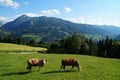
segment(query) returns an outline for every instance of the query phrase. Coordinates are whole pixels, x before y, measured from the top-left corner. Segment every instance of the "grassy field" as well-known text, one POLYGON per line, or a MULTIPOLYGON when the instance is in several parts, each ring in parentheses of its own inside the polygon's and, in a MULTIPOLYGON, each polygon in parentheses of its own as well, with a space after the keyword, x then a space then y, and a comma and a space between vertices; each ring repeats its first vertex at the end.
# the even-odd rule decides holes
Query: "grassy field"
POLYGON ((0 43, 0 52, 33 52, 44 51, 42 52, 46 51, 46 48, 34 47, 27 46, 23 45, 12 44, 8 43, 10 44, 6 43, 0 43))
MULTIPOLYGON (((97 57, 91 56, 77 55, 59 54, 50 54, 40 53, 36 54, 32 53, 34 54, 0 54, 0 80, 120 80, 120 59, 104 58, 97 57), (73 58, 77 59, 81 66, 81 71, 78 71, 75 67, 74 70, 70 71, 68 70, 72 67, 66 67, 66 70, 68 71, 64 71, 60 72, 60 62, 62 58, 73 58), (33 71, 29 73, 26 68, 26 60, 32 58, 46 58, 47 60, 47 62, 44 67, 42 67, 40 71, 38 71, 38 67, 35 67, 31 70, 33 71)), ((30 52, 25 52, 28 53, 30 52)))

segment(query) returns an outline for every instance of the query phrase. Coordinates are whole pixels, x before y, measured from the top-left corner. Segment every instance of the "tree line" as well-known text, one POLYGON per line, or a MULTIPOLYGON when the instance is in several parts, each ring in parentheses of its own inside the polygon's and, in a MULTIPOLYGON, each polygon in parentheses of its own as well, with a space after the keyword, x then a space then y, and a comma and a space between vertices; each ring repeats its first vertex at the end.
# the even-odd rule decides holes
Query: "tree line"
POLYGON ((5 43, 12 43, 16 44, 27 45, 37 47, 48 47, 48 44, 41 41, 37 41, 34 39, 25 39, 21 37, 15 38, 14 38, 9 35, 5 36, 0 36, 0 42, 5 43))
POLYGON ((84 37, 84 40, 82 35, 82 37, 77 34, 79 33, 75 32, 74 33, 74 34, 70 36, 68 36, 64 39, 57 41, 54 42, 50 44, 51 43, 45 43, 41 41, 36 42, 36 40, 35 39, 31 39, 25 40, 26 39, 19 37, 21 38, 12 38, 10 35, 6 36, 0 36, 0 42, 7 43, 12 43, 26 45, 38 47, 44 47, 48 48, 47 52, 50 53, 60 53, 75 54, 93 55, 98 56, 105 57, 109 57, 120 58, 120 41, 116 41, 111 39, 108 37, 105 38, 107 39, 103 39, 96 42, 91 39, 85 39, 84 37))
POLYGON ((97 42, 96 42, 91 39, 84 39, 86 40, 81 39, 77 33, 78 32, 74 32, 74 33, 72 36, 68 36, 68 37, 59 41, 56 41, 50 44, 50 46, 48 48, 48 52, 51 53, 61 53, 76 54, 80 54, 89 55, 93 55, 103 57, 109 57, 120 58, 120 42, 118 41, 113 40, 108 37, 105 38, 107 39, 100 40, 97 42))

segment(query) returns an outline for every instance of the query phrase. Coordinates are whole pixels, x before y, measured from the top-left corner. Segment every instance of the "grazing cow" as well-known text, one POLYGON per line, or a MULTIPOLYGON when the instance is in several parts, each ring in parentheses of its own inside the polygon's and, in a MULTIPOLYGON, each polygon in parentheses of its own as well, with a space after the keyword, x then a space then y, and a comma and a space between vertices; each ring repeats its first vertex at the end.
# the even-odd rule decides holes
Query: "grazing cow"
POLYGON ((32 68, 32 66, 39 66, 39 71, 41 66, 42 68, 46 62, 46 59, 30 59, 28 60, 27 61, 27 68, 30 72, 32 68))
POLYGON ((74 59, 62 59, 61 62, 61 70, 63 68, 65 71, 65 67, 68 66, 72 66, 71 70, 75 67, 79 68, 77 69, 80 70, 80 67, 78 61, 74 59))

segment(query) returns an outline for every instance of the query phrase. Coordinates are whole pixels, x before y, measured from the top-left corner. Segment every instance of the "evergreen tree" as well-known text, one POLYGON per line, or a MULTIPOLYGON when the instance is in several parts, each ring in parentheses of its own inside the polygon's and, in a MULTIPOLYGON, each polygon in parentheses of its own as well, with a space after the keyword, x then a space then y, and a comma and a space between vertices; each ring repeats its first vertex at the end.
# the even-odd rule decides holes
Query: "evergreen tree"
POLYGON ((71 42, 72 49, 72 53, 78 53, 80 49, 80 40, 78 35, 77 32, 74 32, 73 36, 72 34, 72 40, 71 38, 72 42, 71 40, 72 44, 71 42))
POLYGON ((65 52, 68 53, 72 53, 72 48, 73 48, 72 44, 72 40, 71 36, 68 36, 65 40, 64 49, 65 47, 65 52))
POLYGON ((60 45, 60 51, 61 53, 65 53, 65 39, 63 39, 59 41, 60 45))
POLYGON ((107 37, 106 36, 105 45, 106 57, 111 57, 113 55, 111 55, 113 52, 113 43, 112 39, 110 39, 107 37))
POLYGON ((18 44, 25 44, 25 40, 22 38, 16 38, 15 43, 18 44))
POLYGON ((59 43, 55 42, 51 44, 48 48, 48 52, 53 53, 60 53, 59 49, 60 51, 60 47, 59 43))
POLYGON ((111 55, 113 55, 110 57, 120 58, 120 42, 118 41, 114 41, 113 47, 113 51, 111 55))
POLYGON ((6 42, 9 43, 13 43, 13 39, 9 34, 6 39, 6 42))
POLYGON ((85 42, 88 44, 89 48, 89 55, 97 55, 96 52, 97 54, 97 49, 96 44, 92 41, 94 40, 90 39, 85 42))
POLYGON ((83 54, 89 54, 89 47, 87 43, 85 42, 81 44, 80 53, 83 54))
POLYGON ((35 45, 34 44, 36 43, 35 40, 36 39, 30 39, 29 44, 35 45))
POLYGON ((73 32, 75 33, 73 35, 66 38, 65 41, 64 45, 65 47, 65 52, 70 53, 75 53, 75 54, 79 52, 80 48, 80 40, 78 35, 77 32, 73 32))
POLYGON ((106 56, 105 49, 105 44, 104 40, 100 40, 98 43, 98 54, 97 55, 102 57, 106 56))

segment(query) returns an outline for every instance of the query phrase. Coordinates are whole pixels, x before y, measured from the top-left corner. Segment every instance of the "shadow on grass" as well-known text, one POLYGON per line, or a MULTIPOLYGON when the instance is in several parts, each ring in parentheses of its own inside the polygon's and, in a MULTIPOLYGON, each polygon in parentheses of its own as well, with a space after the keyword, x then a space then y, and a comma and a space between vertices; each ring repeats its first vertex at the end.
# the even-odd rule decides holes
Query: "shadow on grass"
MULTIPOLYGON (((17 75, 24 75, 32 72, 27 71, 23 72, 14 72, 3 74, 0 75, 0 76, 4 76, 17 75)), ((69 73, 74 72, 78 72, 80 71, 75 71, 67 70, 65 71, 51 71, 40 73, 43 74, 48 74, 61 73, 69 73)), ((33 72, 34 72, 33 70, 32 73, 33 72)), ((36 72, 37 71, 35 71, 35 72, 36 72)))
POLYGON ((27 71, 25 72, 15 72, 11 73, 13 72, 9 73, 3 74, 0 76, 4 76, 15 75, 24 75, 30 73, 27 71))
POLYGON ((51 71, 40 73, 43 74, 48 74, 61 73, 67 73, 74 72, 78 72, 80 71, 75 71, 67 70, 65 71, 51 71))

